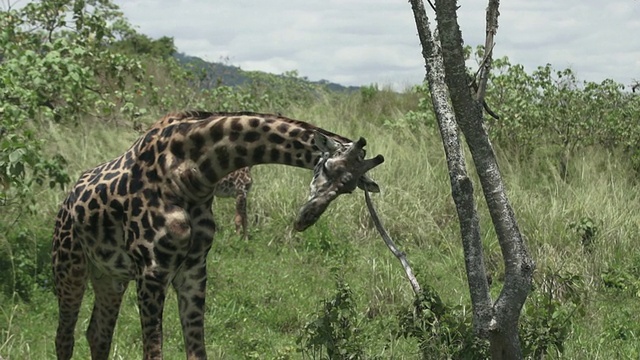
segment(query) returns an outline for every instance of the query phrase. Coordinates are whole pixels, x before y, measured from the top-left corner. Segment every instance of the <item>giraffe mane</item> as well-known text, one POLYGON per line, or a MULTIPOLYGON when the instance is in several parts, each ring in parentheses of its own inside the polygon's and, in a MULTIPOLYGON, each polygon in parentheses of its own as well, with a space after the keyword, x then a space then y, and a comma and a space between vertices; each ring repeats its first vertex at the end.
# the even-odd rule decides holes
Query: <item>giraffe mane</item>
POLYGON ((175 121, 202 120, 208 120, 215 117, 251 116, 253 116, 268 119, 275 119, 299 126, 304 129, 316 131, 341 142, 345 144, 354 142, 350 139, 324 129, 315 125, 302 121, 294 119, 278 114, 272 114, 248 111, 228 112, 213 112, 194 110, 185 110, 187 111, 178 112, 169 114, 159 121, 159 123, 168 118, 172 119, 175 121))

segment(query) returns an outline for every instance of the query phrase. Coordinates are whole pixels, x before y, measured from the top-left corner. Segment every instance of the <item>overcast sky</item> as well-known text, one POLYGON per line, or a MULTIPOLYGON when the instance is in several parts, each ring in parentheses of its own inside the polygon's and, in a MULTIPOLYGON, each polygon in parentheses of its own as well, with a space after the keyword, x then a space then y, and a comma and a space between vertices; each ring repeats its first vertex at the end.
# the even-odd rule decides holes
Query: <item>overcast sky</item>
MULTIPOLYGON (((260 70, 273 73, 295 70, 312 80, 324 79, 346 85, 390 85, 399 90, 407 86, 420 83, 424 77, 424 65, 411 7, 407 0, 226 0, 115 0, 130 22, 141 32, 153 38, 172 36, 179 51, 209 61, 223 61, 246 70, 260 70)), ((528 73, 550 62, 558 71, 569 67, 577 73, 579 79, 600 82, 608 77, 626 85, 640 78, 640 0, 513 0, 501 2, 499 24, 494 57, 508 56, 512 63, 523 64, 528 73)), ((484 43, 485 11, 487 1, 459 0, 459 18, 465 43, 474 47, 484 43)), ((429 10, 428 15, 433 30, 434 14, 429 10)))

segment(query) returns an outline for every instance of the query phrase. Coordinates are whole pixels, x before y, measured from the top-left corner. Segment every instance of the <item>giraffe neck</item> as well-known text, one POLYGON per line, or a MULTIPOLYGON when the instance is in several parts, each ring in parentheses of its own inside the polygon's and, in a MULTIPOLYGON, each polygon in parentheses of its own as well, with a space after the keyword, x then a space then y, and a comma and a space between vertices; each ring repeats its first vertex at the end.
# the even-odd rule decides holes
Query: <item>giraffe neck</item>
POLYGON ((166 124, 162 132, 168 131, 172 133, 167 144, 168 155, 171 159, 167 173, 173 179, 175 192, 192 200, 208 199, 213 193, 216 183, 226 175, 240 168, 261 164, 280 164, 313 169, 323 153, 313 144, 314 131, 318 131, 342 144, 351 143, 351 140, 304 122, 279 116, 249 113, 225 114, 197 114, 197 115, 166 124))

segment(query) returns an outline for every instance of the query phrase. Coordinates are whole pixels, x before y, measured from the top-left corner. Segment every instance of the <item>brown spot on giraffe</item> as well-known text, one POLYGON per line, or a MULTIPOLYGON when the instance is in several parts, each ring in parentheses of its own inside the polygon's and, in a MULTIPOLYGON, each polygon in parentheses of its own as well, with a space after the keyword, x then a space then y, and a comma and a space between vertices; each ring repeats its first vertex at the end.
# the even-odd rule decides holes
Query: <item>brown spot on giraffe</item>
POLYGON ((211 206, 217 183, 228 174, 242 167, 268 163, 286 164, 315 170, 312 193, 295 223, 295 228, 301 230, 314 223, 332 200, 342 193, 352 191, 356 186, 378 192, 378 185, 365 175, 367 170, 382 162, 381 156, 364 161, 363 139, 355 143, 346 138, 304 122, 274 115, 250 113, 222 113, 186 112, 167 115, 155 124, 122 155, 83 173, 62 204, 55 222, 52 249, 52 265, 59 310, 59 320, 55 343, 58 359, 71 359, 74 345, 74 330, 87 282, 91 282, 95 295, 93 310, 86 334, 93 359, 107 359, 123 294, 131 280, 135 280, 142 330, 144 359, 162 359, 162 317, 167 289, 173 285, 177 296, 187 359, 205 359, 204 316, 206 285, 206 256, 212 244, 215 227, 211 206))

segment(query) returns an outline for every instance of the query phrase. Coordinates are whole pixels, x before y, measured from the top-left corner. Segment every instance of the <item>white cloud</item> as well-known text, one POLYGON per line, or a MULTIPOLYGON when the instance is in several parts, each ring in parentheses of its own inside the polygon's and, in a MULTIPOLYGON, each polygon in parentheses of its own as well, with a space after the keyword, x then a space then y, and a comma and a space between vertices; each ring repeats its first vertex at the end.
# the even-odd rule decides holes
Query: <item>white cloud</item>
MULTIPOLYGON (((152 37, 173 36, 179 51, 214 62, 227 57, 230 63, 248 70, 260 70, 279 73, 293 69, 313 80, 325 79, 347 85, 392 84, 399 88, 421 82, 424 77, 424 65, 410 5, 407 1, 388 0, 313 0, 294 2, 287 0, 235 1, 207 0, 117 0, 127 17, 142 32, 152 37)), ((512 63, 524 64, 528 72, 549 62, 558 70, 571 67, 582 80, 601 81, 607 77, 626 84, 640 75, 640 3, 626 0, 599 2, 592 0, 514 0, 501 4, 495 56, 508 56, 512 63)), ((460 0, 459 18, 465 43, 474 46, 484 43, 485 10, 486 2, 460 0)), ((428 8, 432 29, 435 25, 433 13, 428 8)))

